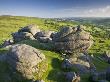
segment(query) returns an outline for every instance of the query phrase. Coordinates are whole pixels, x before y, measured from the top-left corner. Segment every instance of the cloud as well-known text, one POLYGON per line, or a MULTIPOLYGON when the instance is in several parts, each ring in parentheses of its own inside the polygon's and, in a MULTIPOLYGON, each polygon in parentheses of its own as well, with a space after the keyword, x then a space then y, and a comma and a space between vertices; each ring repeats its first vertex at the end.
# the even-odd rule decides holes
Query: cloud
POLYGON ((84 11, 85 16, 92 17, 110 17, 110 6, 106 6, 106 7, 97 8, 93 9, 89 9, 84 11))
POLYGON ((110 17, 110 6, 108 5, 109 6, 102 7, 98 8, 100 7, 93 8, 81 7, 75 7, 73 8, 74 7, 70 8, 64 9, 59 9, 54 12, 55 16, 58 17, 110 17))
POLYGON ((80 7, 73 7, 71 8, 59 9, 58 9, 53 12, 56 17, 76 17, 83 16, 82 11, 83 13, 83 9, 80 7))

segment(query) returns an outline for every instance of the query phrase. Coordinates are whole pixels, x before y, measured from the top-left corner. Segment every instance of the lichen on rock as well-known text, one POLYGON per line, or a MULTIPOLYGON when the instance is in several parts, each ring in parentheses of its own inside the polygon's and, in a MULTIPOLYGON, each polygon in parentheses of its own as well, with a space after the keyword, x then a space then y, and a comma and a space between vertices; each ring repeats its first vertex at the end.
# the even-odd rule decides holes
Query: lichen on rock
POLYGON ((14 71, 15 70, 21 73, 23 77, 27 78, 28 79, 33 79, 34 77, 33 73, 39 72, 37 71, 41 68, 38 68, 38 64, 44 61, 45 59, 45 55, 39 51, 39 50, 32 47, 28 45, 24 44, 17 44, 13 46, 12 46, 7 54, 7 62, 13 70, 14 71))
POLYGON ((78 26, 76 27, 67 27, 61 28, 61 30, 57 33, 54 35, 53 40, 55 47, 55 48, 57 51, 61 51, 65 53, 66 53, 81 52, 86 51, 90 48, 93 43, 92 36, 90 35, 91 34, 85 31, 84 30, 82 26, 78 26))

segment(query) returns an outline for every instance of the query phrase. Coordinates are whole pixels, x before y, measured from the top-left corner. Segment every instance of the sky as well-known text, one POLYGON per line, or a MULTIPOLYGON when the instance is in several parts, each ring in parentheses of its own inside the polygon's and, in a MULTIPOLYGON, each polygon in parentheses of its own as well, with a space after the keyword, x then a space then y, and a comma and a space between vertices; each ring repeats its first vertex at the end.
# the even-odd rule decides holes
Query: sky
POLYGON ((0 15, 10 15, 21 16, 42 17, 48 18, 65 17, 110 17, 110 0, 0 0, 0 15))

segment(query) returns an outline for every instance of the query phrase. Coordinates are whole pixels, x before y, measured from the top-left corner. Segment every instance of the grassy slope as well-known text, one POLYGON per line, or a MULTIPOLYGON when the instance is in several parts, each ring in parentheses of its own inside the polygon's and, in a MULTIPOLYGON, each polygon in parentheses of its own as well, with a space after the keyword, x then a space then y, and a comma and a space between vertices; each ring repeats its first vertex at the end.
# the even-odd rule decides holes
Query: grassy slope
MULTIPOLYGON (((0 16, 0 43, 1 43, 5 40, 9 38, 11 38, 11 34, 12 32, 16 32, 19 28, 30 24, 34 24, 38 25, 40 29, 45 30, 56 30, 55 28, 57 27, 51 27, 53 26, 49 24, 45 24, 44 26, 44 21, 46 20, 37 18, 21 17, 14 17, 10 16, 12 17, 6 16, 0 16)), ((38 45, 40 44, 34 41, 23 41, 25 42, 20 42, 23 43, 28 44, 34 47, 41 49, 44 54, 45 54, 48 61, 47 60, 49 67, 48 65, 48 70, 42 78, 47 82, 52 82, 57 81, 59 77, 56 76, 57 71, 58 72, 61 72, 60 63, 61 65, 61 58, 59 57, 60 55, 54 52, 44 50, 43 48, 38 45)), ((7 64, 5 63, 0 62, 0 67, 4 68, 0 70, 0 82, 7 82, 7 80, 10 81, 7 79, 6 79, 9 72, 10 71, 7 64)), ((0 53, 4 53, 6 50, 4 49, 0 49, 0 53)), ((64 80, 60 78, 59 82, 65 81, 64 80)))
MULTIPOLYGON (((6 16, 0 16, 0 43, 4 42, 2 41, 4 40, 11 37, 11 33, 17 31, 20 27, 25 26, 29 24, 34 24, 38 25, 40 29, 47 30, 53 30, 57 31, 59 27, 60 26, 65 25, 69 25, 71 26, 77 24, 75 23, 61 22, 53 23, 52 19, 51 21, 50 19, 47 24, 44 19, 37 18, 21 17, 14 17, 10 16, 12 17, 6 16)), ((59 54, 51 51, 45 50, 45 48, 40 45, 35 41, 24 41, 20 43, 24 43, 32 46, 41 50, 42 50, 42 51, 46 56, 49 67, 48 65, 48 71, 44 74, 42 78, 47 82, 65 82, 65 81, 64 77, 62 77, 55 74, 57 74, 61 72, 62 72, 61 65, 61 61, 62 59, 59 54)), ((104 51, 105 50, 109 50, 109 48, 110 40, 108 39, 104 39, 99 37, 94 36, 96 32, 92 32, 94 31, 94 29, 97 29, 98 31, 103 32, 104 32, 104 31, 100 29, 95 27, 95 28, 93 29, 94 28, 92 28, 88 26, 87 29, 87 31, 91 32, 94 37, 95 37, 94 40, 95 41, 93 46, 92 47, 89 51, 91 54, 98 54, 104 51), (101 40, 103 39, 104 41, 103 43, 99 43, 100 38, 101 40)), ((0 62, 0 67, 2 67, 2 69, 0 71, 0 82, 7 82, 7 80, 3 78, 6 78, 6 76, 9 71, 8 66, 7 68, 7 64, 0 62)), ((109 66, 110 66, 110 65, 105 62, 100 61, 96 56, 96 60, 95 58, 94 63, 95 64, 98 70, 102 70, 109 66)), ((90 76, 86 75, 81 78, 83 79, 82 82, 89 82, 91 81, 88 81, 88 77, 90 76)), ((0 53, 3 53, 7 50, 1 49, 0 48, 0 53)))

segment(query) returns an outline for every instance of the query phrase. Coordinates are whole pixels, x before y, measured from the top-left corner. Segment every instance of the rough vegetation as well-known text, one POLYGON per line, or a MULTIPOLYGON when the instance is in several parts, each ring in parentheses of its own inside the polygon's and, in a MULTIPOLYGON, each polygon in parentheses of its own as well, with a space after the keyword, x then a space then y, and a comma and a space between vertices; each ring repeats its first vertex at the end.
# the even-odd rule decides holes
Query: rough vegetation
MULTIPOLYGON (((0 82, 35 82, 67 82, 106 82, 110 81, 109 76, 110 78, 110 72, 109 74, 110 69, 108 67, 110 66, 109 64, 110 58, 109 60, 110 45, 109 28, 104 28, 100 25, 98 26, 94 24, 89 24, 85 22, 82 22, 84 26, 80 26, 80 21, 73 21, 65 20, 54 19, 50 19, 32 18, 28 17, 0 16, 0 34, 1 32, 0 39, 1 46, 0 53, 0 67, 3 67, 0 71, 0 82)), ((90 21, 89 18, 88 21, 90 21)))

